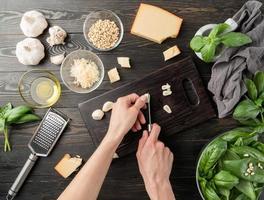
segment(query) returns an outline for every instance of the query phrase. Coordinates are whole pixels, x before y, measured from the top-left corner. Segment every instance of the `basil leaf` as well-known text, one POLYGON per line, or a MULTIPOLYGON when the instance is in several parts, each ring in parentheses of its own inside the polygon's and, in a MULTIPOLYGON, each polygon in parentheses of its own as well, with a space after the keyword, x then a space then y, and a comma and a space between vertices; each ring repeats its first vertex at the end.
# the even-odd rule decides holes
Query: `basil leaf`
POLYGON ((218 188, 219 193, 223 195, 225 198, 225 200, 229 200, 230 192, 230 190, 223 188, 218 188))
POLYGON ((219 187, 224 188, 230 190, 236 185, 239 183, 239 179, 235 176, 231 174, 231 173, 227 171, 222 170, 214 176, 213 180, 216 186, 219 187))
POLYGON ((248 44, 252 42, 251 38, 245 34, 236 32, 230 32, 228 33, 227 33, 220 37, 221 39, 221 41, 225 46, 230 47, 238 47, 248 44))
POLYGON ((232 142, 234 142, 240 137, 248 137, 248 135, 254 130, 252 129, 247 127, 244 127, 240 128, 236 128, 226 132, 223 136, 221 136, 222 139, 228 142, 234 143, 232 142))
POLYGON ((0 132, 4 132, 5 124, 5 119, 1 118, 0 119, 0 132))
POLYGON ((210 182, 208 182, 204 179, 203 178, 200 182, 200 187, 201 185, 202 192, 206 200, 221 200, 217 193, 210 182))
POLYGON ((16 107, 6 113, 5 116, 7 123, 10 124, 17 122, 15 121, 17 120, 27 113, 31 113, 32 112, 32 108, 31 108, 27 106, 19 106, 17 107, 16 107))
POLYGON ((202 175, 203 176, 208 174, 209 170, 215 166, 217 162, 227 149, 227 142, 221 139, 218 139, 211 143, 203 152, 199 165, 199 169, 200 175, 202 175))
POLYGON ((235 200, 250 200, 246 195, 242 193, 243 194, 241 194, 238 196, 237 197, 235 200))
POLYGON ((0 107, 0 118, 4 118, 4 116, 6 113, 7 112, 12 109, 12 104, 10 103, 8 103, 2 107, 0 107))
POLYGON ((254 103, 254 102, 249 99, 247 99, 240 102, 235 109, 233 113, 233 118, 239 120, 243 120, 252 119, 256 118, 260 111, 260 110, 254 103))
POLYGON ((264 170, 260 169, 257 167, 256 166, 258 165, 259 161, 253 158, 244 158, 246 159, 234 160, 227 160, 223 161, 223 170, 229 171, 231 173, 237 177, 241 179, 251 181, 251 182, 264 183, 264 170), (246 176, 245 174, 248 168, 248 164, 252 162, 255 167, 254 170, 255 174, 251 176, 246 176))
POLYGON ((209 35, 209 38, 213 38, 219 35, 229 28, 231 27, 227 24, 225 23, 221 23, 217 25, 216 25, 211 31, 209 35))
POLYGON ((231 147, 230 150, 241 156, 244 156, 242 155, 248 154, 249 156, 254 158, 260 161, 260 162, 264 162, 264 154, 256 149, 248 146, 233 146, 235 147, 231 147))
POLYGON ((258 141, 254 142, 251 144, 252 147, 258 150, 264 154, 264 144, 258 141))
POLYGON ((255 84, 252 80, 248 79, 246 79, 245 82, 247 89, 248 94, 249 96, 252 100, 256 100, 258 95, 257 89, 255 84))
POLYGON ((238 190, 244 194, 252 200, 255 200, 256 199, 256 195, 254 189, 254 188, 251 182, 243 180, 240 180, 238 185, 235 186, 238 190))
POLYGON ((210 43, 205 45, 204 46, 201 50, 201 52, 203 60, 204 61, 208 63, 213 61, 215 55, 216 49, 216 44, 213 42, 210 43))
POLYGON ((34 114, 25 114, 25 115, 19 118, 14 122, 12 123, 16 124, 20 124, 29 122, 38 121, 40 120, 40 117, 34 114))
POLYGON ((190 45, 190 46, 195 52, 199 52, 201 49, 202 48, 203 48, 206 43, 206 39, 205 41, 204 37, 200 36, 196 36, 191 40, 190 45))
POLYGON ((254 82, 256 86, 258 93, 258 94, 262 94, 264 91, 264 72, 262 72, 258 71, 255 75, 253 79, 254 82))

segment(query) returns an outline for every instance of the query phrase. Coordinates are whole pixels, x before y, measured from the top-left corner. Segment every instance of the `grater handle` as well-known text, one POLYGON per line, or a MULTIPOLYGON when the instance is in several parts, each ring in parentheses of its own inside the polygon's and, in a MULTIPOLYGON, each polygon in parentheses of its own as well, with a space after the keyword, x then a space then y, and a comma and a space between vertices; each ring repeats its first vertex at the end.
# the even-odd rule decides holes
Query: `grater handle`
POLYGON ((12 200, 16 195, 19 190, 23 184, 28 175, 35 163, 38 157, 36 154, 31 153, 28 159, 24 165, 22 169, 16 179, 11 187, 8 192, 7 197, 6 195, 6 200, 12 200))

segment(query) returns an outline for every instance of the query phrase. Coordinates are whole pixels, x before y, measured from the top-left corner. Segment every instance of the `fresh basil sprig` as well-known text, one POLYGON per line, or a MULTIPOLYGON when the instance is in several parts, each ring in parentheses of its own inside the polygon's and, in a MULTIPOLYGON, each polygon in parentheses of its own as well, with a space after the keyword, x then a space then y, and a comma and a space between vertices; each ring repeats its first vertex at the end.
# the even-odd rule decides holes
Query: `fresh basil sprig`
POLYGON ((220 23, 212 29, 208 36, 194 36, 191 41, 190 43, 190 47, 196 52, 200 52, 204 61, 207 62, 212 62, 215 55, 217 51, 217 49, 221 44, 225 46, 226 47, 239 47, 248 44, 252 42, 251 38, 245 34, 237 32, 230 32, 226 33, 224 32, 230 28, 229 24, 224 23, 220 23))
POLYGON ((255 131, 260 133, 264 132, 264 109, 263 105, 264 101, 264 72, 263 72, 258 71, 254 76, 252 80, 251 79, 247 79, 246 78, 245 83, 247 90, 247 94, 245 100, 242 100, 236 107, 233 113, 233 118, 237 120, 241 123, 248 126, 256 128, 255 129, 255 131))
POLYGON ((11 126, 15 124, 19 124, 36 121, 40 120, 40 119, 37 115, 33 114, 33 109, 27 106, 20 106, 13 108, 12 107, 11 103, 7 103, 7 104, 1 107, 0 108, 0 133, 2 132, 4 135, 4 151, 11 151, 11 146, 9 142, 8 128, 11 126))

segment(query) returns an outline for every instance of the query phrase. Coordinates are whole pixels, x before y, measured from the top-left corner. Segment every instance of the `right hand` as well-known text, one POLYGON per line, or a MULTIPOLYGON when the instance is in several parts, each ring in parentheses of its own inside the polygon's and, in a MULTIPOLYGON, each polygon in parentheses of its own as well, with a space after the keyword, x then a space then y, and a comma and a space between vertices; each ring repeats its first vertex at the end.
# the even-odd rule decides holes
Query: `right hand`
POLYGON ((150 132, 149 136, 147 131, 143 131, 143 135, 139 142, 137 153, 137 158, 140 172, 143 178, 145 185, 147 191, 151 199, 165 199, 162 195, 167 195, 166 198, 167 199, 175 199, 172 190, 169 179, 172 167, 173 161, 173 154, 168 147, 165 147, 163 143, 157 139, 161 129, 157 124, 153 124, 151 134, 150 132))

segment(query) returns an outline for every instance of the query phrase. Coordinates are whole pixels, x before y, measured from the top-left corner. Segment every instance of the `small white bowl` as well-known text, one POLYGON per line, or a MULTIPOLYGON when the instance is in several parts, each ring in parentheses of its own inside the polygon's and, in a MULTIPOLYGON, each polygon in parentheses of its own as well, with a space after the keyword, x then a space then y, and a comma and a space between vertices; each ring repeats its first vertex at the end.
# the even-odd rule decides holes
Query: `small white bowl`
POLYGON ((79 93, 89 93, 93 91, 99 87, 103 80, 104 76, 104 66, 100 58, 94 53, 90 51, 86 50, 79 50, 71 52, 69 55, 67 55, 62 64, 60 70, 61 77, 63 81, 63 82, 67 87, 69 89, 74 92, 79 93), (94 86, 85 89, 81 87, 74 84, 74 78, 70 76, 70 73, 74 58, 75 59, 80 59, 82 58, 93 61, 98 67, 100 76, 99 81, 98 81, 92 85, 94 86))

